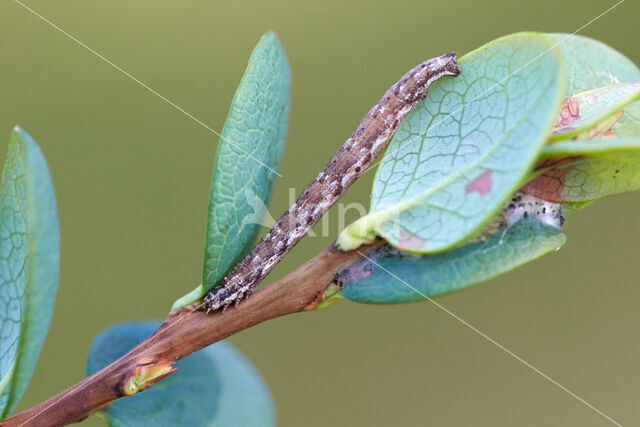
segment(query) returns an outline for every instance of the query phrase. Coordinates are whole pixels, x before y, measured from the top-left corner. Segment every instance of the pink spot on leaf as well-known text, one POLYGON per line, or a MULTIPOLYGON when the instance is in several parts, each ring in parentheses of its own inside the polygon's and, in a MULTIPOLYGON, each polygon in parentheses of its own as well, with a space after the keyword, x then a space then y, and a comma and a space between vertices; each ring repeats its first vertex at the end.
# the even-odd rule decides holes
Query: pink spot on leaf
POLYGON ((550 170, 540 175, 522 187, 521 191, 532 196, 548 201, 556 203, 560 203, 565 201, 562 193, 566 176, 569 170, 568 168, 559 168, 550 170))
POLYGON ((425 242, 418 237, 405 231, 400 231, 399 236, 398 246, 402 249, 411 250, 423 250, 425 247, 425 242))
POLYGON ((478 193, 482 196, 486 196, 491 192, 492 186, 492 175, 493 171, 488 169, 474 179, 466 185, 465 190, 466 194, 478 193))
POLYGON ((568 126, 572 124, 577 121, 580 117, 579 112, 579 105, 578 101, 574 98, 568 98, 562 105, 560 109, 560 114, 558 119, 556 123, 556 127, 563 127, 568 126))

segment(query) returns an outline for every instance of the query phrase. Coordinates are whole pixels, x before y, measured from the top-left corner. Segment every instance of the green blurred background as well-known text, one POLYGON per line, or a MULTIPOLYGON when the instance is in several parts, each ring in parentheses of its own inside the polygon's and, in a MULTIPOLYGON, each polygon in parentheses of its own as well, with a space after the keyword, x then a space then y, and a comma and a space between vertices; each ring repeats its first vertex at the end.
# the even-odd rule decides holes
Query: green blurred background
MULTIPOLYGON (((83 378, 85 357, 92 338, 103 328, 120 321, 164 317, 173 300, 192 289, 200 279, 209 181, 218 138, 11 0, 0 2, 0 162, 4 157, 11 127, 17 123, 33 135, 47 155, 57 192, 62 235, 62 276, 51 329, 33 378, 19 409, 29 407, 83 378)), ((215 129, 221 129, 231 99, 251 51, 262 32, 275 29, 287 52, 292 70, 292 108, 286 153, 271 207, 274 217, 287 208, 290 187, 298 192, 313 178, 385 89, 419 61, 448 52, 464 53, 504 34, 525 30, 573 32, 615 4, 615 0, 572 1, 448 0, 375 2, 223 1, 28 0, 30 7, 215 129)), ((342 302, 325 311, 273 320, 229 338, 259 367, 274 393, 280 426, 493 425, 607 425, 604 418, 428 302, 396 306, 368 306, 342 302)), ((638 264, 640 195, 632 194, 597 203, 567 222, 568 244, 560 251, 483 286, 442 298, 439 302, 622 424, 640 422, 637 360, 640 355, 638 264)), ((604 41, 640 63, 640 48, 636 32, 640 6, 637 0, 628 0, 579 32, 604 41)), ((325 247, 332 238, 305 238, 267 281, 280 277, 325 247)), ((367 203, 371 173, 350 190, 344 201, 367 203)), ((337 213, 333 211, 330 224, 336 228, 337 213)), ((86 425, 102 424, 93 417, 86 425)))

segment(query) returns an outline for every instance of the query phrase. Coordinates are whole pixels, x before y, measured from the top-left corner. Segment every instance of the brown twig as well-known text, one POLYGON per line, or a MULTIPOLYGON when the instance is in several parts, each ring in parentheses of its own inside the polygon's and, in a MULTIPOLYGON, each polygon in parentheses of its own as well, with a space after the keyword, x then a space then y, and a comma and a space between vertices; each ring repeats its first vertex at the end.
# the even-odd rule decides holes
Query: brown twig
MULTIPOLYGON (((80 421, 89 415, 107 406, 114 400, 127 395, 122 388, 126 378, 140 366, 172 364, 183 357, 247 328, 270 319, 315 308, 325 297, 324 293, 338 271, 361 257, 357 251, 343 252, 329 247, 285 277, 257 292, 234 309, 208 314, 201 311, 184 309, 169 316, 151 336, 112 364, 55 396, 2 422, 1 426, 58 426, 80 421)), ((357 249, 364 254, 382 244, 381 242, 357 249)))

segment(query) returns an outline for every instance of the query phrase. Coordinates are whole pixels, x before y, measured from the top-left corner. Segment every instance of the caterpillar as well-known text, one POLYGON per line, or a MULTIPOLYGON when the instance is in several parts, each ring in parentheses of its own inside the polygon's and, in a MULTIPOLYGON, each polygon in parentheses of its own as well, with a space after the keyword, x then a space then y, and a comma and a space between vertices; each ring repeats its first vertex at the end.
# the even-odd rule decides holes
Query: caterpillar
POLYGON ((297 200, 279 219, 274 226, 258 243, 251 252, 224 277, 220 284, 209 291, 205 297, 203 306, 208 311, 217 310, 239 302, 253 291, 257 285, 273 268, 317 222, 344 193, 355 180, 370 167, 376 158, 384 149, 401 121, 412 108, 425 97, 428 88, 435 81, 444 76, 455 76, 460 73, 455 54, 447 54, 423 62, 408 72, 385 92, 379 102, 372 107, 359 124, 353 134, 345 142, 331 159, 323 171, 319 173, 301 194, 297 200))

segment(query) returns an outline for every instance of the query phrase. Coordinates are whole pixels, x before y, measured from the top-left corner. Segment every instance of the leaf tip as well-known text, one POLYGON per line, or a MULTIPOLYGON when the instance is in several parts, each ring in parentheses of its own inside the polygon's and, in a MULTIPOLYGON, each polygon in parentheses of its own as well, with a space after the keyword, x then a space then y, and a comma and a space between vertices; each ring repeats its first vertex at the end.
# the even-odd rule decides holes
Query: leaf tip
POLYGON ((284 51, 282 44, 279 38, 276 33, 272 30, 269 30, 262 35, 259 42, 258 41, 258 46, 259 46, 263 44, 269 44, 276 48, 277 50, 284 51))
POLYGON ((15 141, 18 142, 24 141, 26 139, 30 139, 30 137, 27 132, 24 131, 19 125, 15 125, 12 130, 11 135, 11 142, 15 141))
POLYGON ((11 143, 18 143, 22 145, 26 145, 36 149, 36 152, 38 152, 42 155, 40 148, 31 135, 18 125, 15 125, 12 130, 11 139, 11 143))

